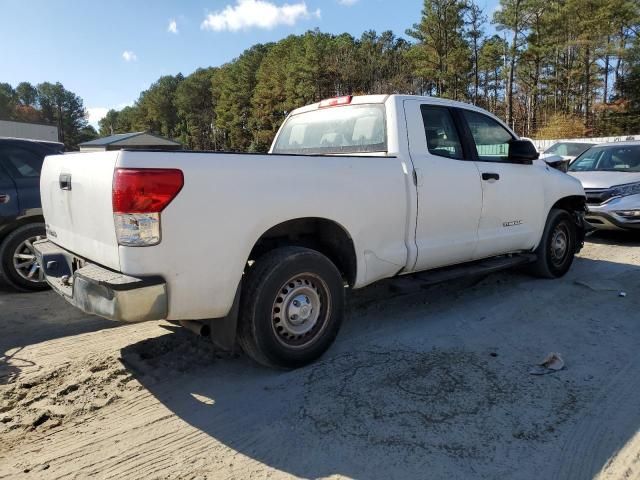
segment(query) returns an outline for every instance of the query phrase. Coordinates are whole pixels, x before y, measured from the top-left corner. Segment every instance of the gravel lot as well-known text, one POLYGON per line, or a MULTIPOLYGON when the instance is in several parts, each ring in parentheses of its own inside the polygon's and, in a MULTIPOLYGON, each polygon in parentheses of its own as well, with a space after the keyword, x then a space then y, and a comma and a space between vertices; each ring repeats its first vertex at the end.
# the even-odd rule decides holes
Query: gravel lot
POLYGON ((290 373, 257 368, 244 357, 220 358, 208 342, 169 324, 118 325, 79 313, 51 292, 17 295, 0 286, 0 478, 291 478, 492 478, 529 479, 640 478, 640 240, 639 236, 609 235, 590 239, 569 275, 557 281, 536 280, 514 271, 423 288, 416 277, 384 282, 350 296, 347 320, 336 344, 318 364, 290 373), (559 352, 567 363, 564 370, 536 377, 529 371, 550 352, 559 352))

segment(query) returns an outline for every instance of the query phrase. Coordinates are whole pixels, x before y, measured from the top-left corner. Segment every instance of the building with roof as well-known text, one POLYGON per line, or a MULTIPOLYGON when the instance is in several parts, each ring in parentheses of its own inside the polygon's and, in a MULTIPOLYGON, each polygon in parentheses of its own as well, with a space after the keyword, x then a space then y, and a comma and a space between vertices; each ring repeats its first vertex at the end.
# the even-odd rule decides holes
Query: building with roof
POLYGON ((79 144, 80 151, 85 152, 108 151, 124 149, 147 149, 170 150, 182 150, 182 145, 178 142, 147 132, 134 132, 132 133, 117 134, 100 138, 79 144))
POLYGON ((37 122, 30 122, 10 120, 0 120, 0 137, 20 138, 55 142, 59 142, 59 132, 58 127, 52 124, 37 122))

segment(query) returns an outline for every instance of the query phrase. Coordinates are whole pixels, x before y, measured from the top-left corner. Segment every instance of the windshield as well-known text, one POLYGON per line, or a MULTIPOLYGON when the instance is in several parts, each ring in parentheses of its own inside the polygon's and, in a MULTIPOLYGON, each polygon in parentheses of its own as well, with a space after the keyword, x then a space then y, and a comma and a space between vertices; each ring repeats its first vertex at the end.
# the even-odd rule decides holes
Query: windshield
POLYGON ((325 108, 292 116, 287 120, 278 137, 272 153, 291 154, 324 154, 386 152, 387 148, 385 121, 385 110, 383 105, 354 105, 350 106, 325 108))
POLYGON ((543 152, 546 154, 554 154, 562 156, 569 156, 576 157, 581 154, 588 149, 594 145, 590 143, 560 142, 553 145, 543 152))
POLYGON ((621 145, 619 146, 612 146, 594 147, 584 153, 579 157, 570 165, 569 170, 574 172, 595 171, 640 172, 640 145, 621 145))

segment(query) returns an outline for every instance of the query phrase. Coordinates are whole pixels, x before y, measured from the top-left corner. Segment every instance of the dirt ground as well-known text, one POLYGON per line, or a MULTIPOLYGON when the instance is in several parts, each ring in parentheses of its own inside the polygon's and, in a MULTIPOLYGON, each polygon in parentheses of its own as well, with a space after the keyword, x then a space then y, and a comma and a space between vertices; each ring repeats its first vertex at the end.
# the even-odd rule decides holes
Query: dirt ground
POLYGON ((556 281, 537 280, 513 271, 423 288, 416 277, 389 281, 352 294, 345 324, 336 343, 319 363, 288 373, 256 367, 243 356, 219 357, 208 342, 169 324, 118 325, 77 312, 53 293, 19 294, 0 288, 0 478, 156 478, 161 479, 328 478, 390 479, 395 478, 640 479, 640 238, 624 235, 591 238, 568 276, 556 281), (563 370, 537 377, 529 371, 550 352, 559 352, 567 363, 563 370))

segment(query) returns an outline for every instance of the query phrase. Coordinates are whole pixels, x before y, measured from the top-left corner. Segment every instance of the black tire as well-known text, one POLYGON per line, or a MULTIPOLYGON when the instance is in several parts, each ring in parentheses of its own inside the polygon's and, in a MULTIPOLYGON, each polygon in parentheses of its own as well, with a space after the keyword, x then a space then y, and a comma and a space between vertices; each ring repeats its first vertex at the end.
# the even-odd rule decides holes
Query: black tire
MULTIPOLYGON (((32 254, 36 256, 24 242, 37 237, 45 238, 46 234, 44 224, 40 223, 31 223, 17 228, 6 237, 0 246, 0 272, 7 283, 17 290, 24 291, 41 291, 49 288, 43 277, 39 279, 40 268, 38 264, 33 274, 36 280, 30 280, 20 273, 22 269, 16 268, 14 261, 14 255, 19 254, 25 256, 25 263, 29 261, 26 257, 32 254), (22 252, 16 252, 19 248, 22 252)), ((28 278, 28 271, 26 275, 28 278)))
POLYGON ((564 276, 572 265, 576 250, 577 235, 576 230, 576 224, 568 211, 559 209, 552 209, 549 214, 542 237, 541 241, 535 252, 537 258, 536 262, 532 264, 530 270, 532 274, 542 278, 558 278, 564 276))
POLYGON ((326 257, 315 250, 299 247, 284 247, 272 251, 259 258, 249 271, 243 281, 238 331, 238 342, 245 353, 255 361, 268 367, 295 368, 309 364, 321 356, 333 342, 341 326, 343 315, 345 291, 343 279, 335 265, 326 257))

